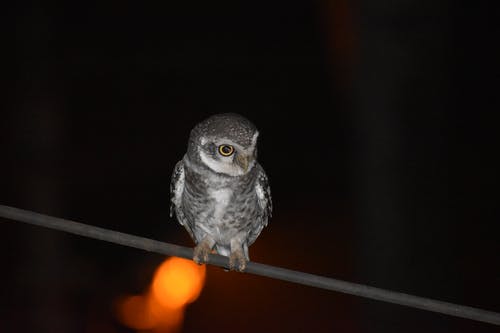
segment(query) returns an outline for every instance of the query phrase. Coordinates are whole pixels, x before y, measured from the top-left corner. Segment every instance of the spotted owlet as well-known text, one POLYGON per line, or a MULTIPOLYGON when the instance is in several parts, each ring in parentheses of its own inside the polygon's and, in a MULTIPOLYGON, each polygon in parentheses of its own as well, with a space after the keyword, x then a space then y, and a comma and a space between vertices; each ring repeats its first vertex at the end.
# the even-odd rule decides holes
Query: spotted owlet
POLYGON ((263 169, 257 161, 257 140, 259 133, 256 128, 248 119, 236 114, 216 114, 203 121, 193 128, 190 134, 186 155, 176 165, 172 176, 171 187, 171 216, 175 213, 180 224, 184 226, 196 243, 193 260, 199 264, 208 261, 208 255, 214 248, 220 255, 229 256, 229 269, 243 271, 249 259, 248 247, 254 242, 268 222, 272 209, 271 195, 267 177, 263 169))

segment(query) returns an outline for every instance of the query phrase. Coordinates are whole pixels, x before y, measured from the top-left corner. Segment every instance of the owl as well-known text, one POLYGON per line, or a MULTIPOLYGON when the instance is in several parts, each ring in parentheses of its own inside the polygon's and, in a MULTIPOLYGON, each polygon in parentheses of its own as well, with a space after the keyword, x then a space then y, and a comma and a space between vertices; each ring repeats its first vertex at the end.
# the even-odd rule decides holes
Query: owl
POLYGON ((257 159, 257 141, 259 133, 254 124, 239 114, 226 113, 214 115, 195 126, 190 133, 186 154, 175 166, 171 182, 171 217, 175 213, 178 221, 188 232, 196 244, 194 249, 193 260, 199 264, 207 262, 209 253, 215 250, 218 254, 229 257, 229 269, 233 270, 244 271, 249 260, 249 247, 256 239, 267 224, 272 212, 271 194, 267 176, 257 159))

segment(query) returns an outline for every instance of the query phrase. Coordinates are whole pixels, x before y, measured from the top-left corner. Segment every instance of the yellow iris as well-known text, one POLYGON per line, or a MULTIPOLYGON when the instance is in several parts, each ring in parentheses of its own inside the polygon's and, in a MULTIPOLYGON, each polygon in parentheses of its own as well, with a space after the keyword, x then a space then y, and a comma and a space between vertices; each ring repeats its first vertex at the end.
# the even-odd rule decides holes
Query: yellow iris
POLYGON ((230 145, 220 145, 218 148, 219 153, 222 155, 227 157, 228 156, 232 155, 234 152, 234 147, 230 145))

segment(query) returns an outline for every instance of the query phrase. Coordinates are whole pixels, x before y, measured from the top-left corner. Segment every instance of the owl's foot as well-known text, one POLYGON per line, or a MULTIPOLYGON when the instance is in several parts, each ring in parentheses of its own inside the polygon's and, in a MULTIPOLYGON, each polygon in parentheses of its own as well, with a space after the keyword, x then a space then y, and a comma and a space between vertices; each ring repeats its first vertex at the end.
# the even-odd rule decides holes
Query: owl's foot
POLYGON ((231 252, 229 259, 229 269, 232 270, 243 272, 246 268, 247 260, 243 251, 243 249, 238 249, 236 250, 231 252))
POLYGON ((200 265, 208 262, 208 257, 212 250, 214 242, 207 238, 206 238, 198 244, 196 246, 194 249, 193 257, 193 261, 200 265))

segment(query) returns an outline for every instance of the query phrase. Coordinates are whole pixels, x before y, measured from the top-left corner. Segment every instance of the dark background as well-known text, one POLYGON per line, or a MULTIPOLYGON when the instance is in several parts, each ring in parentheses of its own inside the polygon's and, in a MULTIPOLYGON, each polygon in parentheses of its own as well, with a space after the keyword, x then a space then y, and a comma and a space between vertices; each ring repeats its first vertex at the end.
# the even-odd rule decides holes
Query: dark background
MULTIPOLYGON (((4 9, 2 27, 14 38, 4 41, 4 93, 0 123, 1 155, 0 203, 169 242, 193 246, 184 229, 168 216, 170 174, 184 152, 190 128, 210 114, 233 111, 249 117, 260 129, 259 158, 270 178, 275 206, 274 218, 250 250, 252 260, 500 312, 500 284, 497 171, 499 91, 498 16, 492 2, 420 1, 337 1, 168 2, 130 1, 91 2, 21 1, 4 9)), ((116 321, 112 306, 119 296, 143 292, 162 257, 157 255, 1 219, 0 332, 132 332, 116 321)), ((234 272, 230 274, 209 266, 206 286, 197 302, 188 307, 183 332, 306 332, 499 332, 499 327, 234 272)))

